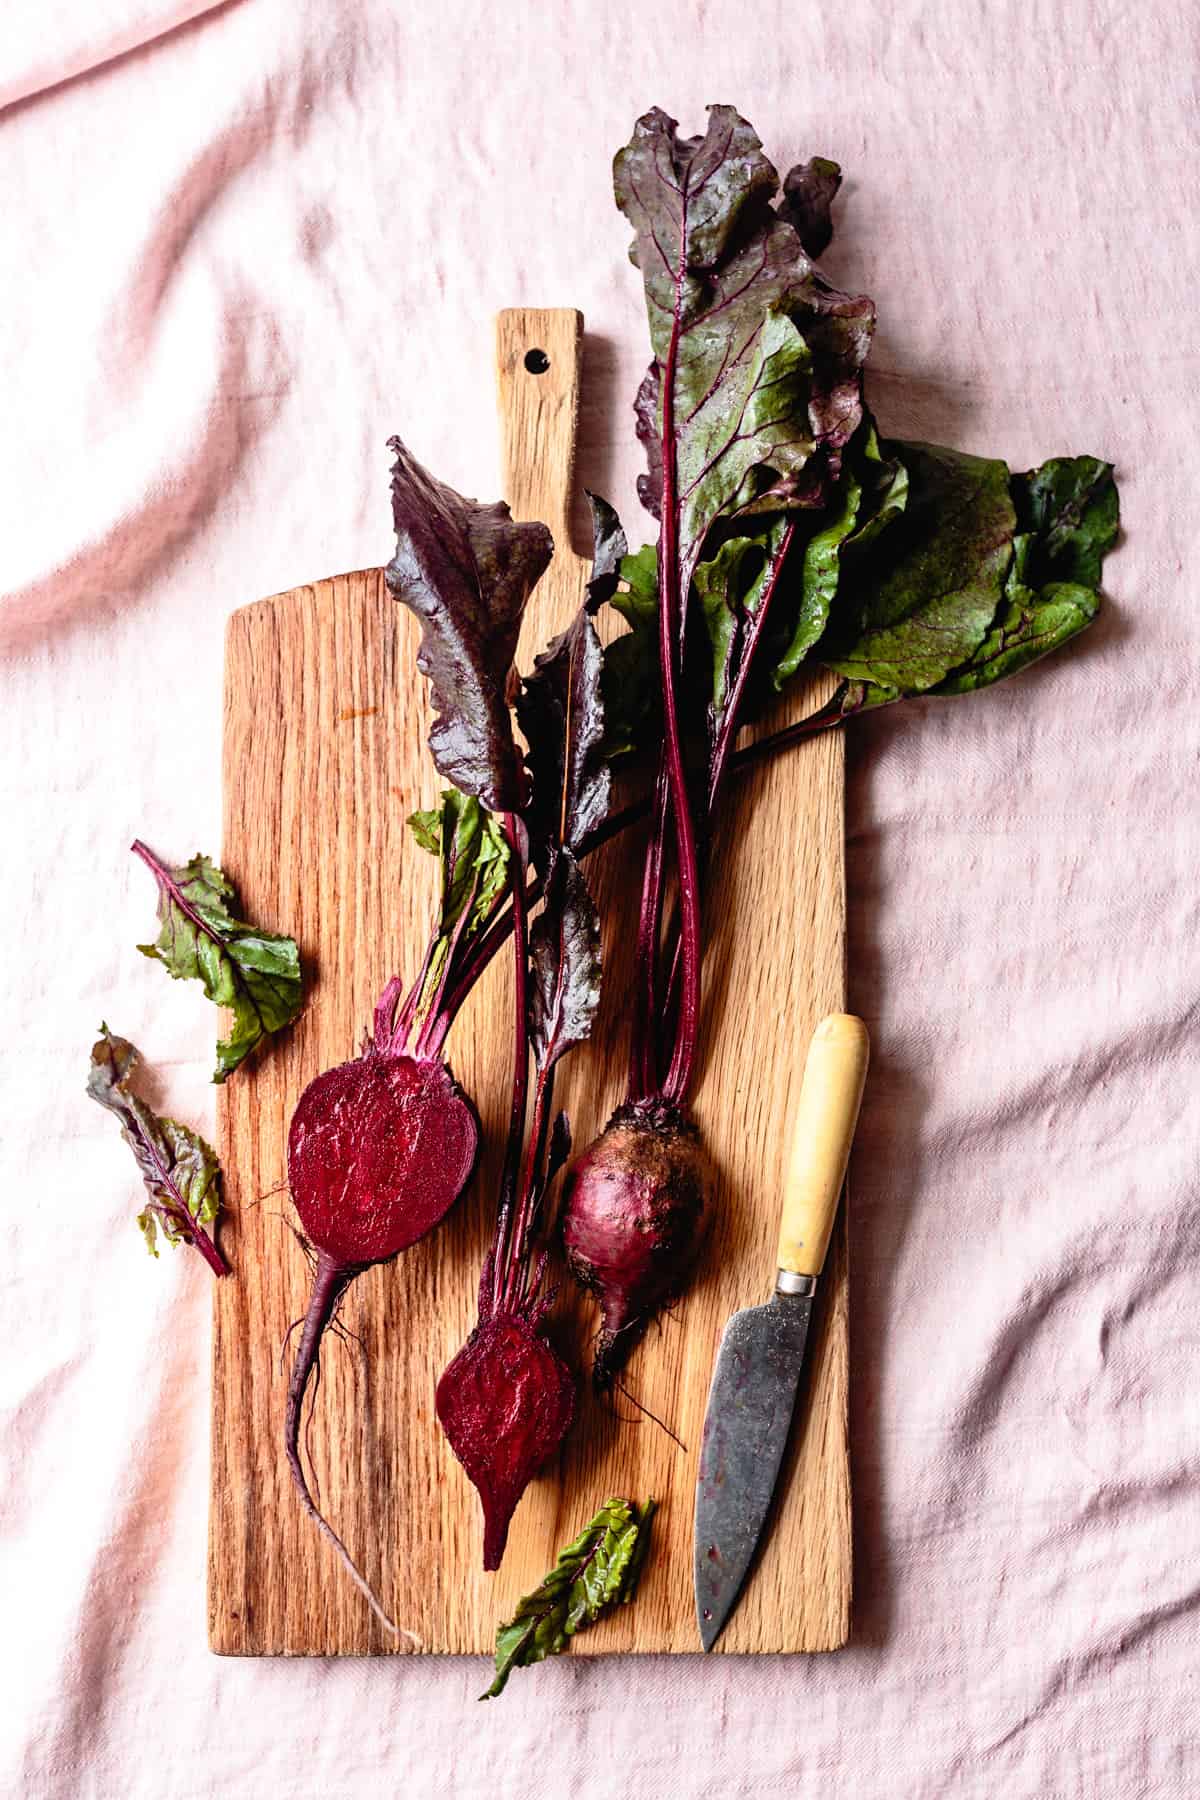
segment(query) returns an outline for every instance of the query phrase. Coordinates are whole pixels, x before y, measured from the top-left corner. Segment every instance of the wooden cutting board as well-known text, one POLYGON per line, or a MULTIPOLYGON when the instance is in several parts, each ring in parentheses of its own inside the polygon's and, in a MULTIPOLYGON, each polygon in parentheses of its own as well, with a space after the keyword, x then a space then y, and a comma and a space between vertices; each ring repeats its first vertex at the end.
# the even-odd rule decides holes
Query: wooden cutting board
MULTIPOLYGON (((346 1341, 327 1340, 308 1442, 323 1509, 410 1638, 400 1650, 490 1653, 496 1626, 609 1494, 659 1498, 654 1549, 636 1603, 575 1640, 575 1653, 697 1650, 691 1569, 694 1475, 715 1345, 730 1313, 770 1292, 788 1124, 813 1023, 845 1003, 842 747, 835 733, 740 776, 724 830, 741 841, 710 894, 703 1079, 694 1109, 720 1173, 714 1232, 695 1286, 634 1357, 626 1378, 641 1402, 675 1428, 686 1450, 620 1398, 615 1413, 582 1389, 578 1418, 559 1460, 532 1486, 517 1512, 501 1572, 483 1575, 478 1499, 439 1431, 432 1406, 436 1378, 472 1329, 478 1275, 490 1232, 510 1077, 511 979, 507 957, 497 957, 448 1039, 451 1065, 479 1108, 488 1151, 468 1194, 434 1236, 353 1284, 345 1306, 346 1341)), ((225 688, 223 861, 253 918, 298 936, 310 985, 303 1019, 219 1092, 219 1137, 229 1209, 221 1237, 236 1274, 215 1286, 209 1589, 210 1644, 222 1655, 379 1654, 395 1650, 296 1503, 282 1449, 285 1333, 305 1308, 308 1275, 285 1188, 287 1122, 306 1082, 358 1049, 379 991, 394 970, 412 980, 433 917, 437 864, 411 841, 405 818, 440 788, 425 746, 429 697, 415 667, 416 624, 373 569, 316 582, 241 609, 229 620, 225 688)), ((718 1649, 727 1653, 835 1649, 848 1635, 851 1547, 847 1431, 847 1292, 844 1225, 831 1250, 808 1395, 793 1435, 790 1472, 760 1565, 718 1649)), ((502 313, 497 334, 505 493, 516 516, 544 519, 560 548, 532 601, 521 665, 577 607, 588 564, 568 549, 582 320, 572 311, 502 313)), ((622 1097, 631 955, 643 835, 634 831, 589 864, 605 921, 605 988, 597 1040, 563 1064, 558 1092, 582 1148, 622 1097)), ((582 1358, 596 1315, 567 1283, 557 1304, 559 1339, 582 1358)), ((812 689, 789 703, 796 716, 824 694, 812 689)))

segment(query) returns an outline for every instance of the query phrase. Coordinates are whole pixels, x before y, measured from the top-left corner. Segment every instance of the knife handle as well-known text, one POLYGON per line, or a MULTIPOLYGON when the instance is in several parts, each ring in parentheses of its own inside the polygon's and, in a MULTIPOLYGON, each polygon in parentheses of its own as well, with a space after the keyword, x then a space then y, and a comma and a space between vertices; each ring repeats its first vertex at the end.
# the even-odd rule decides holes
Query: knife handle
POLYGON ((785 1186, 778 1254, 778 1268, 795 1275, 818 1277, 823 1266, 858 1117, 869 1057, 869 1036, 862 1020, 850 1014, 831 1014, 817 1025, 809 1048, 794 1125, 790 1160, 785 1186))

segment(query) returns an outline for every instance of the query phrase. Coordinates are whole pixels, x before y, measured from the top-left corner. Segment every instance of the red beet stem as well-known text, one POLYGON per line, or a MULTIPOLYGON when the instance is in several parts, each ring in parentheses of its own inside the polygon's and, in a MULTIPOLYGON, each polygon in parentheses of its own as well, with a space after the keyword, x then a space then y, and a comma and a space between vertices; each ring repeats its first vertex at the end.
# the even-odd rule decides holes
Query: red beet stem
POLYGON ((796 530, 794 517, 786 527, 776 552, 764 592, 753 618, 737 676, 726 706, 723 723, 710 763, 707 810, 710 821, 717 803, 740 721, 738 716, 747 683, 796 530))
MULTIPOLYGON (((853 714, 843 714, 840 709, 848 684, 843 682, 829 701, 815 713, 767 735, 729 755, 729 771, 738 773, 823 731, 842 727, 853 714)), ((511 906, 498 911, 472 947, 453 983, 449 985, 442 1004, 447 1028, 512 930, 513 918, 511 906)), ((647 795, 609 814, 606 819, 582 840, 579 854, 586 857, 649 816, 653 801, 647 795)), ((525 888, 525 902, 529 908, 542 896, 541 878, 533 878, 525 888)))
POLYGON ((503 815, 512 857, 512 900, 514 951, 514 1058, 510 1120, 503 1167, 500 1210, 492 1266, 492 1312, 502 1305, 520 1271, 513 1266, 521 1254, 514 1213, 519 1201, 517 1190, 527 1106, 529 1050, 527 990, 529 946, 525 891, 526 869, 522 837, 514 814, 503 815))
POLYGON ((669 797, 669 785, 664 761, 660 760, 654 795, 654 812, 644 871, 636 950, 635 1002, 632 1022, 628 1090, 630 1099, 641 1099, 651 1094, 658 1085, 655 1034, 652 1027, 657 1001, 659 940, 662 916, 664 843, 669 797))
POLYGON ((187 1237, 209 1266, 215 1276, 224 1277, 231 1273, 230 1266, 214 1240, 195 1219, 188 1215, 186 1229, 187 1237))
POLYGON ((302 1464, 299 1445, 303 1400, 312 1374, 317 1365, 321 1339, 346 1288, 361 1271, 358 1267, 342 1265, 321 1251, 318 1256, 310 1300, 288 1390, 285 1424, 285 1447, 291 1473, 305 1511, 332 1546, 349 1575, 385 1628, 395 1637, 400 1633, 355 1563, 345 1544, 324 1518, 313 1500, 302 1464))
POLYGON ((663 476, 659 549, 660 595, 660 652, 664 729, 664 758, 674 819, 682 949, 681 997, 674 1050, 663 1090, 665 1098, 678 1102, 685 1096, 690 1082, 699 1026, 701 930, 699 884, 695 831, 677 711, 675 679, 682 667, 688 597, 681 585, 679 530, 680 524, 674 422, 675 380, 687 267, 687 232, 681 231, 674 316, 662 377, 661 439, 663 476))

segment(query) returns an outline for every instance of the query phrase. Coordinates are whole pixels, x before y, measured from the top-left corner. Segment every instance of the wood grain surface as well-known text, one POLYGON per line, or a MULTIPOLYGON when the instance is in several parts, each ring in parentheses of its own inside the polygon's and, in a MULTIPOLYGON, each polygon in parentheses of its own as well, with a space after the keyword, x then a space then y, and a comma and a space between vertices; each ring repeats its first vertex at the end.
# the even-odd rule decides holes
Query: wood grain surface
MULTIPOLYGON (((379 991, 395 970, 412 980, 433 918, 437 868, 406 831, 407 814, 433 802, 440 785, 427 753, 428 695, 415 666, 417 628, 374 569, 316 582, 238 610, 227 627, 223 860, 253 919, 298 936, 310 985, 303 1019, 219 1092, 219 1137, 229 1209, 221 1237, 236 1274, 215 1285, 209 1595, 210 1646, 223 1655, 491 1652, 496 1626, 609 1494, 659 1498, 655 1545, 636 1603, 575 1640, 574 1653, 697 1650, 691 1575, 694 1480, 706 1396, 719 1332, 731 1312, 771 1292, 788 1126, 813 1023, 844 1004, 843 748, 834 733, 737 778, 723 829, 740 854, 723 860, 710 897, 702 1078, 694 1109, 720 1174, 714 1231, 696 1285, 633 1358, 626 1378, 640 1401, 676 1429, 686 1451, 619 1397, 612 1411, 581 1387, 579 1414, 559 1460, 532 1486, 516 1514, 502 1570, 483 1575, 478 1499, 441 1435, 432 1409, 435 1380, 472 1328, 479 1269, 490 1234, 510 1075, 511 971, 499 956, 450 1033, 449 1061, 479 1108, 488 1152, 466 1197, 437 1233, 349 1289, 343 1342, 327 1338, 307 1442, 322 1507, 408 1635, 396 1646, 376 1622, 296 1503, 284 1457, 282 1343, 306 1304, 308 1273, 286 1191, 286 1131, 296 1099, 313 1075, 357 1052, 379 991)), ((810 1369, 772 1532, 720 1652, 835 1649, 849 1631, 851 1548, 847 1428, 847 1291, 844 1224, 839 1224, 827 1268, 810 1369)), ((569 525, 581 320, 575 312, 505 312, 496 331, 506 495, 516 515, 548 522, 559 550, 531 603, 521 666, 577 606, 588 564, 571 551, 569 525)), ((623 1094, 630 966, 643 833, 630 832, 589 864, 605 922, 605 988, 596 1042, 566 1060, 558 1089, 582 1148, 623 1094)), ((567 1283, 556 1302, 554 1332, 571 1355, 584 1357, 596 1315, 567 1283)), ((806 712, 825 690, 810 688, 769 722, 806 712)))

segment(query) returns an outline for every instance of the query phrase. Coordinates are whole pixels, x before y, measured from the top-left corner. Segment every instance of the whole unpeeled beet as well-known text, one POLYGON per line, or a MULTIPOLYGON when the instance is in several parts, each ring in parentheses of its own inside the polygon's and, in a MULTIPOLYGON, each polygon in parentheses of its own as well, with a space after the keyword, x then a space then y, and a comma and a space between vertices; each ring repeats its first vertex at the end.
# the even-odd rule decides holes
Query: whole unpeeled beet
POLYGON ((683 1293, 702 1245, 708 1220, 711 1177, 697 1130, 677 1108, 661 1100, 625 1104, 614 1113, 603 1133, 573 1165, 566 1183, 561 1231, 568 1264, 577 1281, 600 1300, 603 1318, 592 1370, 595 1387, 604 1390, 622 1367, 654 1312, 683 1293))

